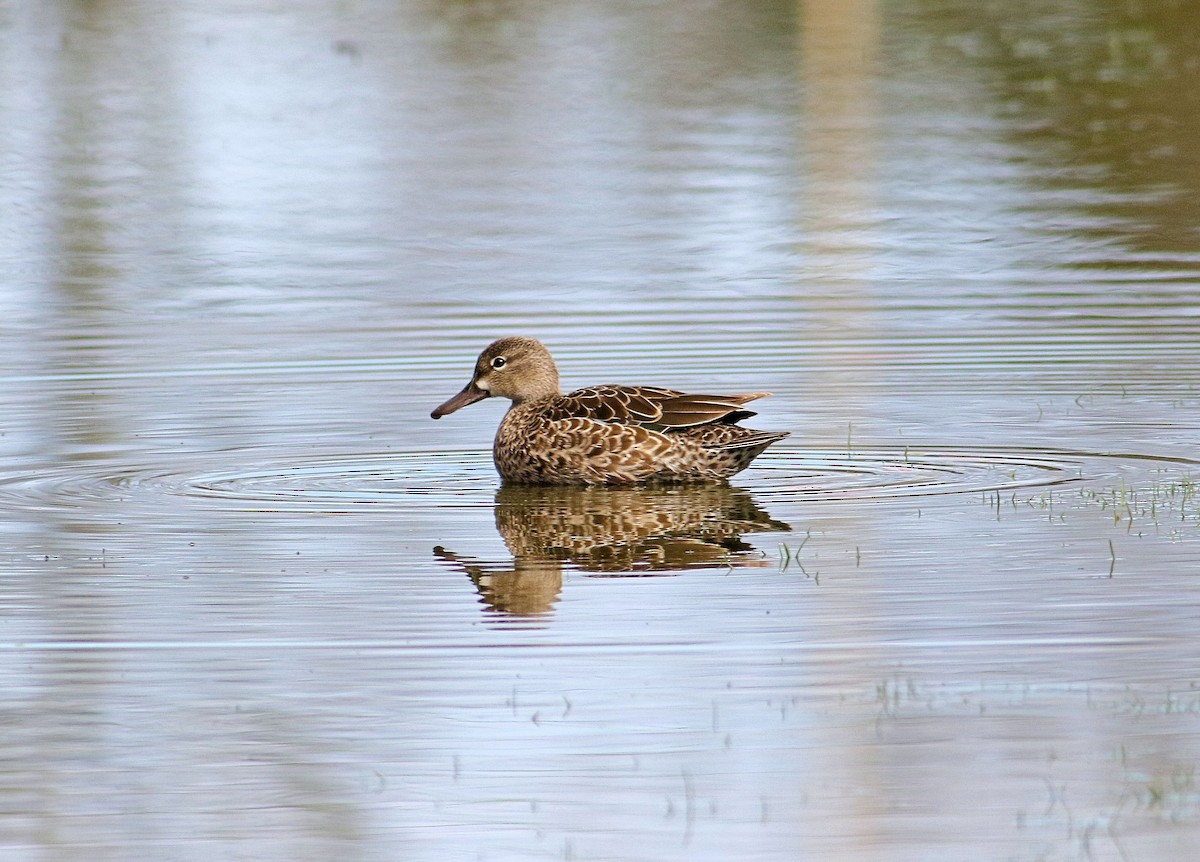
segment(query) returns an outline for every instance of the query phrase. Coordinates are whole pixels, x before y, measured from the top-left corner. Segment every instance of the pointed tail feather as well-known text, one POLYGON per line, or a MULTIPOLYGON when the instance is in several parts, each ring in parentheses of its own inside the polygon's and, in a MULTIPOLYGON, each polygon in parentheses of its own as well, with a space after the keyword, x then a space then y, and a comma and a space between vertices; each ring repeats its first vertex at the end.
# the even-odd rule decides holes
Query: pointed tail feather
POLYGON ((705 448, 723 450, 754 448, 764 449, 771 444, 790 436, 790 432, 780 432, 758 431, 750 429, 738 429, 750 432, 744 435, 739 435, 728 440, 708 442, 704 443, 705 448))

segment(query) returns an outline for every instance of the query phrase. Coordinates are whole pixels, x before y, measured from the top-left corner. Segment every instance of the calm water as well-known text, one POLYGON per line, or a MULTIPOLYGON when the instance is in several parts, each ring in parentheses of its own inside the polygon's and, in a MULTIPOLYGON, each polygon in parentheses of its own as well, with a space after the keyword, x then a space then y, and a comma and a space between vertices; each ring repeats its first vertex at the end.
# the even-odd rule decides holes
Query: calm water
POLYGON ((1168 0, 999 3, 813 0, 798 3, 374 2, 0 2, 0 854, 6 860, 1094 860, 1186 859, 1200 841, 1200 31, 1191 5, 1168 0), (464 384, 478 349, 499 334, 537 335, 556 353, 567 387, 611 381, 730 391, 773 390, 753 424, 793 433, 727 487, 642 490, 499 489, 488 448, 503 407, 488 401, 434 424, 427 412, 464 384))

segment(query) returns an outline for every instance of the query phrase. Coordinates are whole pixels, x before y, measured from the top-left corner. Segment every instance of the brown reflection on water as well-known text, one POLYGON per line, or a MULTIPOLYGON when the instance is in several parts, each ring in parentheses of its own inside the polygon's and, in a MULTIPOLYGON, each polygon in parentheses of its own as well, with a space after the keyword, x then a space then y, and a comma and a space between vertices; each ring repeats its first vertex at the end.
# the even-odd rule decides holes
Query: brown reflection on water
POLYGON ((498 612, 522 617, 549 612, 561 594, 564 567, 610 576, 663 574, 700 566, 755 567, 776 565, 741 538, 747 533, 791 531, 790 525, 771 518, 746 492, 724 483, 666 488, 637 488, 506 486, 496 492, 495 524, 512 556, 511 563, 471 560, 438 545, 434 554, 462 569, 474 582, 484 602, 498 612))
POLYGON ((861 278, 874 263, 864 231, 873 218, 878 179, 875 169, 879 114, 876 89, 880 28, 877 4, 874 0, 839 1, 815 0, 805 4, 804 28, 800 48, 801 75, 805 85, 806 145, 804 206, 807 218, 798 234, 812 244, 805 247, 816 256, 813 267, 861 278))
MULTIPOLYGON (((802 214, 796 231, 803 253, 797 276, 798 285, 815 278, 824 286, 819 292, 804 288, 804 302, 809 309, 797 338, 815 349, 830 380, 836 380, 835 400, 873 382, 843 368, 840 355, 848 338, 866 343, 879 341, 878 322, 874 314, 860 314, 855 309, 870 307, 871 273, 880 261, 875 227, 881 179, 877 167, 881 118, 877 87, 881 26, 877 0, 812 0, 803 4, 803 27, 798 46, 799 77, 804 83, 804 124, 796 147, 803 153, 799 202, 802 214)), ((854 410, 841 403, 833 412, 840 416, 853 416, 854 410)))
MULTIPOLYGON (((1071 230, 1116 239, 1141 250, 1195 255, 1200 221, 1200 20, 1193 4, 1162 0, 1134 3, 1104 0, 1079 5, 1067 24, 1060 3, 1028 8, 1032 14, 1011 15, 1006 8, 932 0, 924 4, 923 26, 942 41, 936 56, 945 63, 970 63, 996 89, 992 109, 1011 123, 1011 135, 1037 170, 1037 191, 1079 192, 1068 205, 1087 218, 1071 230)), ((1054 209, 1065 203, 1061 194, 1053 199, 1054 209)))

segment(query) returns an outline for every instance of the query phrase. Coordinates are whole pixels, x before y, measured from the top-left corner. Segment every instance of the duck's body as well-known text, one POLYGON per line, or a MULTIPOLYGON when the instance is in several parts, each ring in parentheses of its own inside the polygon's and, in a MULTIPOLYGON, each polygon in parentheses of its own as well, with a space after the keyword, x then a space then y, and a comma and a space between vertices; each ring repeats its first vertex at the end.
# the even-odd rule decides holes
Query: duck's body
POLYGON ((459 393, 431 413, 435 419, 492 394, 510 398, 514 403, 499 426, 493 449, 496 468, 505 482, 547 484, 633 484, 651 481, 692 481, 726 479, 742 470, 769 445, 787 436, 787 432, 768 432, 739 427, 736 422, 755 414, 742 406, 769 393, 759 392, 736 395, 695 395, 657 387, 605 385, 560 394, 556 365, 545 347, 532 338, 502 338, 481 353, 471 382, 459 393))

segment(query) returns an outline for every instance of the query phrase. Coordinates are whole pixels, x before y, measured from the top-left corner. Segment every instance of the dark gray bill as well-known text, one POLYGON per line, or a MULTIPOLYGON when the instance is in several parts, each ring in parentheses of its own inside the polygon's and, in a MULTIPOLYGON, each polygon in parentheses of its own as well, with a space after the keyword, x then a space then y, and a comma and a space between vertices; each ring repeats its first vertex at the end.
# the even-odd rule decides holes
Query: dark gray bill
POLYGON ((474 381, 472 381, 458 393, 432 411, 430 415, 435 420, 485 398, 489 396, 488 392, 475 386, 474 381))

